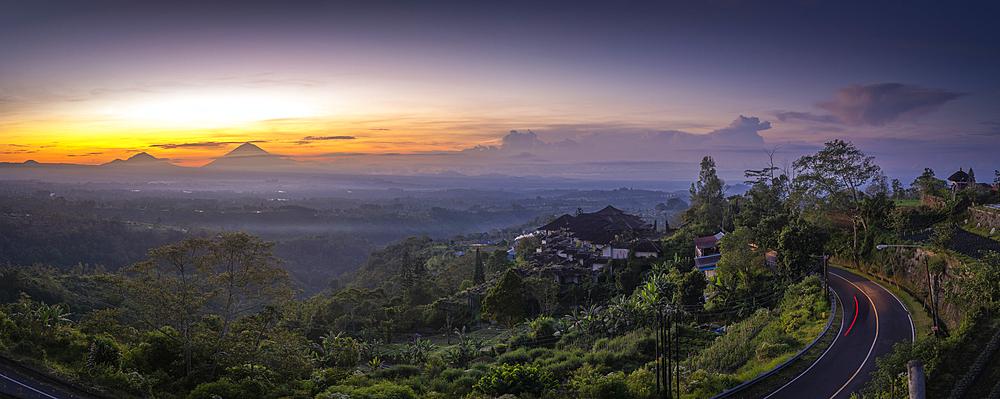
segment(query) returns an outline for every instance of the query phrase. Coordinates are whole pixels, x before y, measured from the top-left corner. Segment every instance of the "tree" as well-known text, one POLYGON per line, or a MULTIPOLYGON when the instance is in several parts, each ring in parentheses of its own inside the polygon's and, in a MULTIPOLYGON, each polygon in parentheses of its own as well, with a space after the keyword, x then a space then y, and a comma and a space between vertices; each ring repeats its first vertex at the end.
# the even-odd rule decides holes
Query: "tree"
POLYGON ((114 280, 124 306, 132 311, 140 322, 183 345, 184 349, 186 375, 192 372, 192 350, 195 338, 193 328, 203 314, 203 306, 212 295, 211 264, 205 260, 211 243, 208 239, 190 238, 181 242, 148 251, 149 260, 134 264, 121 270, 114 280))
POLYGON ((508 270, 488 293, 484 300, 482 309, 485 317, 492 321, 511 326, 515 325, 523 320, 525 313, 525 301, 523 293, 523 283, 521 277, 512 270, 508 270))
POLYGON ((720 240, 721 251, 723 255, 717 264, 716 271, 715 285, 722 290, 721 294, 724 298, 733 299, 749 296, 753 289, 761 280, 757 278, 762 274, 766 251, 758 250, 754 247, 754 232, 752 228, 742 227, 737 227, 735 231, 727 234, 720 240))
POLYGON ((224 341, 228 338, 232 324, 237 318, 254 314, 266 307, 278 305, 291 298, 293 294, 290 284, 289 273, 280 267, 282 261, 274 256, 272 250, 275 242, 263 242, 260 237, 242 232, 220 234, 212 243, 207 259, 215 272, 215 286, 218 297, 222 322, 222 327, 218 334, 212 371, 210 375, 214 376, 224 348, 224 341))
POLYGON ((874 196, 879 194, 883 194, 887 196, 891 195, 890 190, 890 186, 887 177, 883 173, 879 172, 872 179, 871 183, 866 187, 865 192, 868 196, 874 196))
POLYGON ((784 226, 779 236, 777 249, 777 261, 780 274, 784 277, 786 282, 793 282, 817 262, 814 256, 821 254, 828 237, 823 229, 800 218, 784 226))
POLYGON ((968 310, 974 310, 979 308, 996 309, 1000 304, 1000 284, 996 284, 1000 279, 1000 253, 990 251, 980 260, 967 263, 960 263, 954 267, 952 273, 956 278, 948 280, 949 287, 945 291, 950 296, 955 298, 968 310))
POLYGON ((911 187, 918 188, 920 189, 922 193, 929 194, 933 194, 936 187, 943 182, 939 179, 935 178, 935 172, 930 168, 925 168, 923 173, 911 183, 911 187))
POLYGON ((705 303, 704 296, 704 292, 707 285, 707 281, 703 272, 693 268, 690 272, 684 274, 678 283, 674 301, 677 306, 684 311, 689 312, 696 312, 701 311, 705 303))
POLYGON ((514 265, 508 258, 508 253, 501 249, 496 249, 489 257, 486 261, 485 267, 486 271, 492 274, 501 274, 514 265))
POLYGON ((267 317, 248 317, 242 323, 262 333, 281 316, 274 311, 293 295, 288 272, 280 268, 281 260, 274 257, 271 249, 276 243, 262 241, 259 237, 243 232, 221 234, 211 239, 190 238, 179 243, 151 250, 147 261, 138 263, 122 270, 114 280, 124 303, 143 323, 184 346, 187 375, 192 372, 191 349, 204 334, 197 334, 195 327, 201 324, 211 324, 215 341, 207 340, 199 343, 214 347, 214 358, 210 378, 214 376, 218 365, 227 350, 235 347, 233 325, 238 319, 254 315, 263 310, 271 312, 267 317), (255 321, 263 324, 254 327, 255 321))
POLYGON ((522 237, 515 246, 515 251, 520 262, 527 262, 540 246, 541 242, 539 238, 532 236, 527 237, 522 237))
POLYGON ((718 177, 715 169, 716 165, 712 157, 706 155, 701 162, 701 169, 699 173, 699 180, 690 187, 690 206, 682 215, 683 220, 689 223, 702 225, 704 229, 712 231, 722 227, 724 215, 724 192, 726 188, 724 181, 718 177))
POLYGON ((473 285, 479 285, 485 283, 485 275, 484 264, 481 255, 480 251, 477 247, 475 255, 475 261, 473 279, 473 285))
POLYGON ((891 181, 892 195, 892 199, 908 199, 909 195, 907 191, 900 181, 900 180, 894 178, 891 181))
POLYGON ((802 189, 812 194, 812 198, 820 199, 820 206, 827 206, 833 210, 849 214, 855 222, 853 249, 857 251, 857 222, 860 222, 863 228, 867 228, 866 223, 860 212, 863 197, 860 189, 880 173, 880 168, 873 163, 875 157, 867 156, 851 143, 837 139, 826 143, 824 148, 815 154, 804 156, 794 162, 792 166, 801 172, 795 179, 802 183, 802 189))

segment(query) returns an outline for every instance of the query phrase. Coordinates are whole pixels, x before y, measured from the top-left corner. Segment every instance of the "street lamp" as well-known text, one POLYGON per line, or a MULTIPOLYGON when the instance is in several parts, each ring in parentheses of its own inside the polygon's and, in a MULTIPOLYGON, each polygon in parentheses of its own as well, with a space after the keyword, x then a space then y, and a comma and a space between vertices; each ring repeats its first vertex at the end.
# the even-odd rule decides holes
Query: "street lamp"
POLYGON ((921 245, 890 245, 882 244, 875 247, 879 250, 891 247, 912 247, 919 248, 924 251, 924 262, 932 303, 931 303, 933 323, 934 336, 938 336, 938 318, 934 287, 931 280, 927 258, 927 250, 921 245))

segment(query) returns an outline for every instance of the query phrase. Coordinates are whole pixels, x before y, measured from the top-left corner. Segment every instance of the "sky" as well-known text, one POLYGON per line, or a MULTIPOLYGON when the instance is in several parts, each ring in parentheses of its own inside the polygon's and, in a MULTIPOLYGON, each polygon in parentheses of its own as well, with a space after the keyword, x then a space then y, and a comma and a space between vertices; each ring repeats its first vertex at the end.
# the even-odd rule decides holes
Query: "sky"
POLYGON ((975 167, 981 181, 991 181, 1000 161, 1000 29, 994 20, 1000 8, 990 2, 767 1, 469 2, 226 2, 0 1, 0 161, 99 164, 145 152, 181 166, 203 166, 246 141, 303 165, 339 172, 388 174, 455 173, 637 180, 696 180, 700 158, 712 155, 722 177, 732 184, 743 180, 743 170, 764 167, 769 149, 780 166, 817 151, 833 138, 849 141, 876 161, 890 177, 909 182, 929 166, 942 178, 961 168, 975 167))

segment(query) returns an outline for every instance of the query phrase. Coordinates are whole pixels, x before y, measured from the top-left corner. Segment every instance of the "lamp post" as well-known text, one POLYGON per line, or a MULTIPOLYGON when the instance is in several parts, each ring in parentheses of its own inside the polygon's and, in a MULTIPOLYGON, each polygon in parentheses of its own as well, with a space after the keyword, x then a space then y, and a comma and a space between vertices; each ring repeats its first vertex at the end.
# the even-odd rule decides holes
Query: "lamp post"
POLYGON ((931 299, 931 306, 933 322, 933 332, 936 337, 938 334, 938 320, 937 309, 934 286, 931 280, 927 258, 927 250, 921 245, 887 245, 883 244, 875 246, 879 250, 891 247, 910 247, 919 248, 924 251, 924 260, 925 268, 931 299))

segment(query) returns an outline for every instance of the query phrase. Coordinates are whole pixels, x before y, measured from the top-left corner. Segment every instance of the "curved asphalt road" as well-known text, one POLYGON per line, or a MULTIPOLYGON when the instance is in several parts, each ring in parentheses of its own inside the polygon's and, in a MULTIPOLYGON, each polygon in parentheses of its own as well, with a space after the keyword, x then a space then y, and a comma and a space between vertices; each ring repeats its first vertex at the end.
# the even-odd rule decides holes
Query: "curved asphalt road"
POLYGON ((32 376, 33 372, 27 372, 10 359, 2 358, 0 362, 0 398, 37 399, 73 399, 94 398, 94 396, 84 396, 80 394, 71 392, 55 383, 42 381, 36 376, 32 376))
POLYGON ((767 397, 771 399, 796 398, 836 399, 849 398, 852 392, 859 391, 869 379, 869 374, 877 369, 875 359, 889 353, 894 343, 913 340, 913 326, 907 310, 895 296, 877 284, 851 272, 830 268, 830 285, 841 301, 844 322, 835 341, 816 363, 794 380, 767 397))

